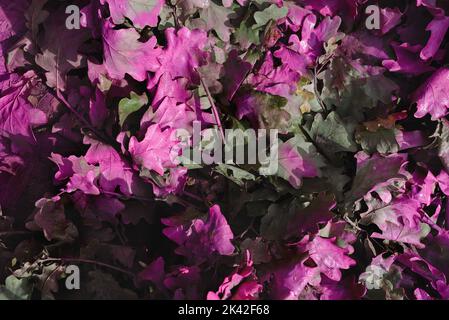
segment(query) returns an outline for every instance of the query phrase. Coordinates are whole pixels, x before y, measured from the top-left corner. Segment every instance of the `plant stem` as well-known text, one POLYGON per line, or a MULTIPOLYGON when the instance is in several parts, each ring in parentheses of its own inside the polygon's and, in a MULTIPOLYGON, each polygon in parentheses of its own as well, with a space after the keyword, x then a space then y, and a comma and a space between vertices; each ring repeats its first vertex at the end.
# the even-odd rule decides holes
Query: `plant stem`
POLYGON ((19 235, 28 235, 32 233, 28 231, 8 231, 6 232, 0 232, 0 237, 5 237, 19 235))
POLYGON ((172 9, 173 10, 172 13, 176 29, 178 29, 183 26, 182 25, 181 21, 179 19, 177 12, 177 6, 179 2, 180 1, 176 1, 176 2, 174 5, 170 0, 168 4, 172 9))
POLYGON ((65 264, 66 262, 91 264, 100 266, 123 273, 135 279, 136 275, 130 271, 121 268, 105 263, 93 260, 77 258, 48 258, 41 261, 44 262, 58 262, 62 264, 65 264))
POLYGON ((204 82, 202 78, 200 73, 197 71, 200 77, 200 80, 203 87, 206 92, 208 99, 212 107, 212 112, 217 123, 217 125, 219 129, 222 140, 223 138, 223 143, 225 143, 225 137, 223 128, 220 117, 218 111, 218 110, 214 102, 209 90, 207 86, 204 82))
POLYGON ((318 86, 317 71, 317 66, 315 66, 314 71, 314 77, 313 82, 314 80, 314 91, 315 97, 317 100, 324 113, 327 114, 328 112, 326 105, 325 105, 320 96, 320 94, 318 91, 318 86))
POLYGON ((115 192, 113 192, 102 190, 102 193, 112 196, 117 197, 123 200, 127 200, 130 199, 142 201, 147 202, 154 202, 157 201, 153 198, 148 198, 139 196, 131 195, 125 195, 115 192))
POLYGON ((433 228, 440 233, 444 232, 442 228, 437 225, 427 214, 424 210, 420 210, 420 212, 422 215, 422 216, 426 223, 427 223, 433 228))
POLYGON ((184 194, 189 197, 198 201, 203 202, 203 199, 199 196, 193 193, 189 192, 185 190, 184 189, 183 194, 184 194))
POLYGON ((94 128, 92 124, 88 121, 76 110, 72 107, 59 90, 56 90, 56 95, 54 95, 61 103, 65 105, 66 108, 70 110, 84 126, 88 128, 102 141, 109 144, 108 141, 109 139, 105 136, 99 131, 95 128, 94 128))

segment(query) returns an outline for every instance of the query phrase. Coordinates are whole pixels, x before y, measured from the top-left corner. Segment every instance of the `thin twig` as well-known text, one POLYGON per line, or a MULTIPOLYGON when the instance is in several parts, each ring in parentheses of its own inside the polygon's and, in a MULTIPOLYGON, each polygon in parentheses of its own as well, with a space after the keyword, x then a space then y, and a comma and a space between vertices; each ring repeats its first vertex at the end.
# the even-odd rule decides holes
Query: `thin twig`
POLYGON ((252 218, 252 219, 248 227, 236 238, 241 239, 250 231, 256 232, 254 233, 257 234, 256 230, 254 228, 255 218, 252 218))
POLYGON ((78 111, 73 108, 58 89, 57 88, 55 97, 70 110, 84 126, 91 130, 100 140, 106 143, 110 140, 99 131, 95 128, 94 128, 92 124, 83 117, 78 111))
POLYGON ((51 277, 61 268, 61 265, 58 265, 55 269, 54 268, 46 278, 43 283, 41 287, 41 291, 43 291, 44 290, 46 285, 50 278, 51 277))
POLYGON ((182 24, 177 13, 177 6, 179 2, 178 0, 174 5, 171 0, 170 2, 169 0, 169 5, 172 9, 173 10, 172 13, 176 29, 180 29, 178 28, 182 27, 182 24))
POLYGON ((131 199, 136 200, 147 202, 155 202, 155 200, 154 198, 150 198, 133 195, 126 195, 115 192, 108 191, 102 190, 102 193, 112 196, 117 197, 123 200, 127 200, 131 199))
POLYGON ((55 65, 56 71, 56 79, 55 92, 47 85, 49 91, 57 100, 63 104, 77 117, 80 122, 88 128, 99 138, 105 142, 109 140, 103 134, 93 127, 93 125, 88 121, 76 110, 70 104, 65 98, 61 92, 59 88, 59 67, 60 47, 58 47, 57 54, 56 56, 57 60, 55 65))
POLYGON ((65 264, 66 262, 77 263, 81 263, 92 264, 100 266, 123 273, 133 278, 135 278, 135 274, 133 272, 105 263, 93 260, 84 259, 78 258, 48 258, 41 261, 41 262, 45 263, 46 262, 58 262, 62 264, 65 264))
POLYGON ((347 213, 343 215, 343 217, 346 222, 348 223, 354 228, 358 231, 365 231, 359 227, 355 222, 350 219, 347 213))
POLYGON ((188 191, 184 190, 182 193, 187 196, 200 202, 203 202, 203 199, 199 196, 195 194, 188 191))
POLYGON ((318 87, 317 70, 317 66, 315 66, 314 71, 314 80, 313 78, 314 84, 314 91, 315 97, 317 100, 324 113, 326 113, 326 115, 328 111, 326 106, 322 100, 318 91, 318 87))
POLYGON ((221 135, 222 140, 223 138, 223 143, 225 143, 225 137, 223 128, 220 117, 218 111, 218 110, 214 102, 209 90, 207 86, 204 82, 202 78, 200 73, 197 71, 200 77, 200 80, 203 87, 206 92, 208 99, 212 107, 212 111, 221 135))
POLYGON ((0 232, 0 237, 5 237, 19 235, 29 235, 32 233, 28 231, 9 231, 7 232, 0 232))
POLYGON ((420 212, 426 223, 427 223, 439 233, 441 233, 445 231, 435 223, 427 214, 424 210, 420 210, 420 212))

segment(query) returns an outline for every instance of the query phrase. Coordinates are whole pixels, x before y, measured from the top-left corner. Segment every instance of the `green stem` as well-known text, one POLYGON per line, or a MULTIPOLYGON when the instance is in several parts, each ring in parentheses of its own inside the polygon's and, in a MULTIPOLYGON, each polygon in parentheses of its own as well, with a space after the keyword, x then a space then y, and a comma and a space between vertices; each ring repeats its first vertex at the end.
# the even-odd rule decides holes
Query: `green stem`
POLYGON ((53 262, 57 263, 66 264, 66 262, 71 263, 80 263, 91 264, 107 268, 113 270, 114 270, 127 275, 135 279, 136 275, 132 272, 124 269, 105 263, 93 260, 77 258, 48 258, 41 261, 42 262, 53 262))

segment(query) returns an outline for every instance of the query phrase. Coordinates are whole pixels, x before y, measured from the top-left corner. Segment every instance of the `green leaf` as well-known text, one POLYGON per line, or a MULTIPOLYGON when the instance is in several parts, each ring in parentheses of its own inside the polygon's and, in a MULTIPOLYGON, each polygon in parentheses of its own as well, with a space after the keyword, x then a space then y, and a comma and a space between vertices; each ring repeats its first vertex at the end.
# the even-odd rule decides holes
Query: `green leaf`
POLYGON ((158 25, 158 29, 160 30, 164 30, 171 27, 175 27, 175 23, 173 13, 173 9, 168 6, 163 6, 161 11, 159 15, 160 21, 158 25))
POLYGON ((376 155, 371 158, 364 160, 362 164, 357 168, 357 172, 352 184, 352 188, 348 193, 346 198, 349 204, 361 198, 371 191, 373 187, 381 183, 389 181, 391 179, 400 179, 405 177, 398 172, 404 163, 404 158, 398 155, 393 155, 389 157, 383 157, 376 155))
POLYGON ((148 98, 145 93, 141 96, 137 95, 135 92, 131 92, 130 98, 123 98, 119 103, 119 118, 120 126, 124 126, 123 125, 129 115, 137 111, 141 108, 148 103, 148 98))
MULTIPOLYGON (((327 70, 319 74, 319 78, 323 79, 324 85, 321 95, 322 100, 327 106, 336 105, 336 109, 340 116, 345 117, 351 117, 357 120, 363 120, 363 116, 364 109, 371 109, 376 107, 379 101, 385 104, 391 104, 391 94, 398 89, 398 86, 391 80, 386 77, 382 74, 371 75, 368 70, 362 71, 357 70, 346 62, 341 58, 337 58, 332 60, 327 70)), ((362 70, 365 66, 359 66, 362 70)))
POLYGON ((442 118, 440 123, 437 129, 437 131, 433 136, 437 138, 438 138, 438 155, 443 165, 448 172, 449 170, 449 121, 444 118, 442 118))
POLYGON ((288 8, 286 7, 279 8, 277 5, 273 4, 269 6, 269 7, 262 11, 256 12, 254 15, 254 19, 257 23, 251 28, 256 29, 258 29, 264 26, 273 19, 275 21, 282 18, 286 16, 288 12, 288 8))
POLYGON ((367 294, 367 298, 371 300, 403 300, 405 296, 405 290, 400 287, 401 283, 403 277, 401 268, 393 264, 387 269, 383 266, 370 266, 360 275, 359 280, 363 283, 372 283, 373 279, 377 280, 381 288, 375 289, 375 288, 368 290, 367 294))
POLYGON ((208 6, 200 11, 200 17, 206 25, 206 30, 214 30, 217 34, 220 39, 227 42, 229 41, 232 29, 229 20, 233 12, 232 8, 227 8, 218 5, 211 1, 210 1, 208 6))
POLYGON ((254 239, 248 238, 241 242, 240 248, 243 253, 247 250, 250 250, 252 260, 255 265, 263 263, 267 263, 270 262, 271 258, 269 244, 267 241, 265 241, 260 237, 254 239))
POLYGON ((132 291, 126 288, 122 288, 118 282, 109 274, 105 273, 101 271, 92 271, 88 273, 90 279, 87 285, 88 289, 93 296, 93 299, 104 300, 132 300, 137 299, 137 295, 132 291))
POLYGON ((297 89, 295 95, 298 99, 299 110, 303 113, 312 112, 319 112, 323 110, 319 103, 315 95, 314 90, 314 80, 310 80, 306 77, 302 77, 297 85, 297 89))
POLYGON ((218 164, 215 168, 214 170, 219 173, 226 177, 241 187, 243 187, 245 184, 244 180, 249 181, 249 180, 253 181, 256 179, 255 175, 254 175, 247 171, 232 165, 226 164, 218 164))
POLYGON ((321 114, 316 114, 311 130, 311 135, 314 140, 319 146, 330 154, 338 152, 357 152, 357 146, 353 139, 355 124, 348 120, 343 121, 336 112, 331 112, 324 120, 321 114))
POLYGON ((256 91, 250 93, 251 97, 246 101, 252 108, 254 110, 257 117, 260 128, 267 129, 277 129, 281 131, 288 129, 290 123, 291 117, 290 115, 284 108, 288 102, 286 98, 279 96, 269 94, 256 91))
POLYGON ((370 154, 377 152, 381 154, 385 154, 396 153, 399 151, 399 145, 396 139, 396 129, 380 128, 376 132, 366 131, 362 131, 357 133, 356 137, 357 141, 361 146, 364 151, 370 154))
POLYGON ((0 286, 0 300, 29 300, 31 297, 33 289, 33 286, 29 278, 18 278, 13 275, 10 276, 5 279, 5 285, 0 286))
POLYGON ((332 214, 331 210, 335 204, 335 200, 333 195, 319 194, 318 197, 311 202, 300 202, 296 199, 281 203, 276 203, 269 206, 268 213, 262 218, 261 225, 261 233, 262 237, 268 240, 281 240, 299 236, 305 232, 318 232, 318 224, 326 222, 332 218, 332 214))
POLYGON ((251 27, 251 23, 250 18, 248 18, 243 20, 240 24, 240 25, 236 30, 234 34, 236 41, 244 48, 249 48, 251 44, 259 45, 260 43, 260 39, 259 34, 260 30, 256 30, 251 27))

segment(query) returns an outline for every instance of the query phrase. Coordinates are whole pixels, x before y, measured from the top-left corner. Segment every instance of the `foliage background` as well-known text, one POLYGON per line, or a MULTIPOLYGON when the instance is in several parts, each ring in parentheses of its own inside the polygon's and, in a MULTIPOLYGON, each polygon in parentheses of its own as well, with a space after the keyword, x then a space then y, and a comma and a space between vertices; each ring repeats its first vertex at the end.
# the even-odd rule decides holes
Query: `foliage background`
POLYGON ((446 32, 449 26, 449 7, 446 1, 278 0, 90 0, 68 1, 44 0, 0 0, 0 299, 445 299, 449 298, 448 169, 449 123, 447 119, 449 76, 446 32), (257 165, 220 165, 189 167, 170 158, 170 151, 181 143, 170 134, 177 129, 192 130, 193 120, 200 121, 203 128, 280 129, 280 168, 276 176, 260 176, 257 165), (81 290, 67 291, 64 285, 65 268, 73 263, 81 268, 81 290), (380 30, 367 30, 365 7, 374 4, 380 7, 380 30), (81 8, 80 30, 66 28, 68 4, 81 8))

